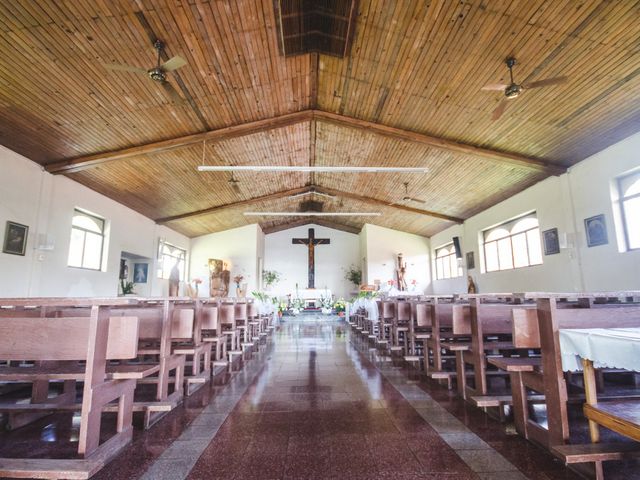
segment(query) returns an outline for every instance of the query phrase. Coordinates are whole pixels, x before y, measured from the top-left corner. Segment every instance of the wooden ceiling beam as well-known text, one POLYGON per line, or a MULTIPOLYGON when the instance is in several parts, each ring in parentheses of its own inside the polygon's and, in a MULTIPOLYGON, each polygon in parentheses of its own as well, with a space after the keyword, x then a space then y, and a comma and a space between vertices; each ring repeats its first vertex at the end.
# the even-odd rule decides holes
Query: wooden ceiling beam
POLYGON ((408 212, 437 218, 451 222, 460 224, 464 222, 464 219, 457 217, 444 214, 437 212, 410 207, 400 204, 395 204, 375 198, 363 196, 358 194, 343 191, 320 186, 316 186, 314 191, 327 194, 350 199, 379 206, 388 207, 408 212))
POLYGON ((277 232, 300 226, 303 226, 313 224, 342 231, 349 233, 356 234, 360 233, 361 228, 356 227, 329 220, 317 218, 315 219, 304 218, 268 227, 261 227, 264 234, 268 234, 277 232))
POLYGON ((196 134, 189 135, 133 147, 56 162, 45 165, 45 169, 50 173, 57 174, 73 173, 111 161, 124 159, 140 155, 155 154, 185 147, 207 141, 217 141, 254 134, 313 120, 328 122, 347 127, 360 129, 394 139, 422 144, 435 148, 461 154, 480 157, 491 161, 529 169, 552 175, 557 175, 565 172, 566 168, 544 160, 536 159, 513 153, 498 151, 388 126, 320 110, 304 110, 298 112, 196 134))
POLYGON ((200 133, 164 140, 143 145, 56 162, 45 165, 46 171, 53 174, 61 174, 72 173, 97 166, 110 161, 121 160, 140 155, 155 154, 186 147, 206 141, 217 141, 259 133, 292 125, 311 120, 313 116, 313 110, 304 110, 298 112, 232 126, 200 133))
POLYGON ((298 188, 281 191, 271 194, 231 203, 216 206, 200 210, 167 217, 160 218, 153 220, 158 224, 165 224, 177 220, 210 214, 222 210, 230 208, 236 208, 241 206, 250 205, 266 201, 274 200, 293 195, 307 192, 311 190, 312 186, 307 186, 298 188))
POLYGON ((360 129, 399 140, 423 144, 435 148, 461 154, 480 157, 493 161, 531 169, 553 175, 558 175, 566 172, 566 168, 547 161, 528 157, 520 154, 499 151, 454 141, 385 125, 329 112, 314 110, 313 115, 314 119, 348 127, 360 129))

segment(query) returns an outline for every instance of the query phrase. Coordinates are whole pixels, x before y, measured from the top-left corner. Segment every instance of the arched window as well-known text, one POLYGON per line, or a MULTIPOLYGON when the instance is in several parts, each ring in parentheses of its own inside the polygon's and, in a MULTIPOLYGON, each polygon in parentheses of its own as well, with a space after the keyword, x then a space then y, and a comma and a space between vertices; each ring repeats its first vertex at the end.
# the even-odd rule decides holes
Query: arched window
POLYGON ((158 277, 164 279, 169 279, 173 268, 177 263, 180 274, 180 279, 184 281, 185 275, 185 270, 186 250, 168 243, 162 240, 159 242, 158 269, 158 277))
POLYGON ((451 243, 439 248, 435 250, 436 264, 436 279, 446 279, 459 277, 463 275, 462 267, 458 265, 458 261, 455 254, 455 246, 451 243))
POLYGON ((619 178, 620 200, 625 236, 628 249, 640 249, 640 172, 636 172, 632 174, 619 178))
POLYGON ((96 270, 100 270, 102 266, 102 262, 105 232, 105 220, 101 218, 75 208, 72 224, 70 245, 68 259, 68 266, 96 270))
POLYGON ((484 241, 483 245, 484 249, 485 269, 488 272, 517 268, 534 265, 542 264, 542 255, 539 225, 535 213, 533 213, 505 223, 485 231, 483 235, 484 241))

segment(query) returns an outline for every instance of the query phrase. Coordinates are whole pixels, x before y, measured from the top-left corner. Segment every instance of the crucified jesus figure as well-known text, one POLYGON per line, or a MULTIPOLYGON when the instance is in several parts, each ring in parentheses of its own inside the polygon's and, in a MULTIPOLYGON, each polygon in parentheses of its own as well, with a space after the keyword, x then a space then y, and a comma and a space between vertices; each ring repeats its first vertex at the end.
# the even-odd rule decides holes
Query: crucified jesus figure
POLYGON ((407 285, 405 277, 406 269, 406 262, 403 262, 403 258, 402 253, 398 253, 398 265, 397 269, 398 285, 398 290, 403 291, 407 291, 407 285))

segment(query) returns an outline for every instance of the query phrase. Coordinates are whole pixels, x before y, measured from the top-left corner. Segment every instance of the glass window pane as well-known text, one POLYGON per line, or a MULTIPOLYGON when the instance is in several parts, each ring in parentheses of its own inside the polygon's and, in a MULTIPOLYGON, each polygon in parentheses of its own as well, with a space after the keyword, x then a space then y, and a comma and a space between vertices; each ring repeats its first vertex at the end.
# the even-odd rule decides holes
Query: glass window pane
POLYGON ((101 265, 102 242, 103 238, 100 234, 86 233, 84 254, 83 259, 83 267, 93 269, 100 269, 101 265))
POLYGON ((542 250, 541 240, 540 235, 540 230, 536 228, 527 232, 528 247, 529 253, 529 257, 530 265, 537 265, 543 263, 542 250))
POLYGON ((527 217, 517 221, 511 229, 511 235, 518 233, 537 227, 538 227, 538 219, 535 217, 527 217))
POLYGON ((447 279, 450 278, 450 265, 448 259, 448 257, 444 257, 446 258, 443 258, 443 278, 447 279))
POLYGON ((513 263, 511 243, 511 238, 505 238, 497 241, 500 270, 513 268, 513 263))
POLYGON ((506 229, 501 227, 497 227, 497 228, 491 230, 485 233, 485 242, 487 242, 499 239, 508 236, 510 232, 506 229))
POLYGON ((455 254, 448 257, 450 258, 451 272, 451 278, 455 278, 459 275, 457 274, 458 270, 458 263, 455 254))
POLYGON ((436 261, 436 278, 438 279, 442 279, 443 277, 443 271, 442 260, 441 258, 437 258, 436 261))
POLYGON ((499 270, 497 243, 495 242, 491 242, 486 244, 485 245, 485 265, 488 272, 499 270))
POLYGON ((529 265, 529 261, 527 249, 527 241, 525 233, 520 233, 513 236, 512 239, 514 265, 516 268, 520 267, 524 267, 529 265))
POLYGON ((629 248, 633 249, 640 248, 640 197, 635 197, 637 198, 627 200, 623 203, 624 213, 624 217, 626 226, 629 245, 629 248))
POLYGON ((74 216, 72 221, 72 225, 81 228, 100 234, 102 234, 103 230, 104 222, 101 220, 87 215, 82 213, 77 212, 74 216))
POLYGON ((627 197, 633 195, 640 194, 640 172, 636 173, 620 179, 620 185, 623 197, 627 197))
POLYGON ((84 237, 85 233, 80 230, 72 228, 71 233, 70 247, 69 248, 68 265, 74 267, 82 267, 82 261, 84 241, 84 237))

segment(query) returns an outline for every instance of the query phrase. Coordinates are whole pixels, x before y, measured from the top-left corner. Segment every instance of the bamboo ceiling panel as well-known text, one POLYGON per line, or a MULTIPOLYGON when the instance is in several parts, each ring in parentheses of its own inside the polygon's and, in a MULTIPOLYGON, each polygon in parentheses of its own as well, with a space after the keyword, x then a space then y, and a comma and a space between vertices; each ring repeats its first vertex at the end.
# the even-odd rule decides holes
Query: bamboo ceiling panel
MULTIPOLYGON (((300 197, 295 199, 285 198, 238 207, 232 207, 210 214, 195 216, 170 222, 166 225, 188 236, 197 236, 207 232, 220 231, 253 223, 258 223, 264 228, 268 228, 283 224, 297 221, 300 217, 271 217, 267 216, 245 217, 243 213, 249 211, 284 211, 293 212, 298 211, 302 201, 300 197)), ((330 199, 318 196, 314 198, 324 203, 323 211, 362 212, 379 212, 383 215, 379 217, 322 217, 321 219, 331 220, 352 228, 361 229, 365 222, 420 235, 429 236, 451 225, 453 223, 419 214, 401 211, 388 206, 383 207, 366 202, 340 198, 330 199)), ((310 199, 306 195, 303 199, 310 199)))
MULTIPOLYGON (((22 0, 3 3, 0 13, 0 50, 0 116, 3 144, 41 163, 126 147, 270 117, 309 108, 311 85, 309 74, 312 66, 308 56, 286 58, 279 55, 271 0, 208 1, 176 2, 172 0, 95 2, 91 0, 68 2, 22 0), (160 86, 145 76, 126 72, 112 72, 102 67, 102 63, 117 63, 150 68, 157 62, 151 36, 165 40, 167 56, 181 55, 189 64, 176 72, 196 108, 174 105, 160 86)), ((173 73, 168 78, 184 98, 173 73)))
MULTIPOLYGON (((248 172, 235 173, 234 177, 238 181, 239 194, 234 191, 229 183, 231 176, 229 172, 197 172, 197 166, 202 164, 202 144, 155 154, 112 161, 93 168, 70 174, 68 176, 104 194, 153 219, 182 214, 211 207, 235 202, 303 186, 307 183, 308 173, 273 173, 259 174, 248 172)), ((205 163, 210 165, 251 164, 308 165, 309 147, 309 122, 303 122, 291 126, 236 138, 227 139, 206 147, 205 163)))
POLYGON ((408 195, 426 201, 424 205, 412 202, 404 203, 408 206, 425 209, 464 218, 502 200, 543 178, 540 174, 533 173, 527 168, 495 163, 485 159, 449 152, 419 144, 390 138, 359 129, 347 128, 323 122, 316 122, 316 165, 325 165, 337 160, 340 164, 361 166, 374 165, 393 167, 425 167, 429 170, 427 174, 373 174, 349 175, 330 173, 316 174, 316 183, 321 187, 333 188, 348 192, 367 192, 361 194, 390 202, 400 202, 405 195, 403 183, 408 182, 408 195))
POLYGON ((390 2, 371 0, 360 2, 351 56, 346 62, 327 56, 322 56, 319 65, 318 108, 358 118, 502 150, 569 163, 577 162, 640 129, 638 110, 640 94, 640 51, 638 44, 640 5, 637 1, 574 0, 490 1, 485 0, 413 2, 390 2), (483 85, 509 80, 504 60, 510 54, 519 59, 514 71, 517 82, 524 82, 564 75, 569 77, 567 84, 527 91, 511 103, 500 121, 491 122, 491 113, 503 96, 500 92, 482 92, 483 85))

